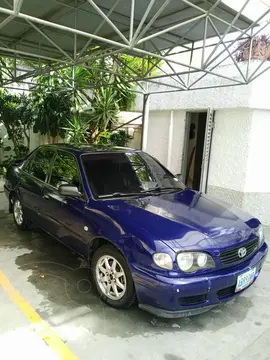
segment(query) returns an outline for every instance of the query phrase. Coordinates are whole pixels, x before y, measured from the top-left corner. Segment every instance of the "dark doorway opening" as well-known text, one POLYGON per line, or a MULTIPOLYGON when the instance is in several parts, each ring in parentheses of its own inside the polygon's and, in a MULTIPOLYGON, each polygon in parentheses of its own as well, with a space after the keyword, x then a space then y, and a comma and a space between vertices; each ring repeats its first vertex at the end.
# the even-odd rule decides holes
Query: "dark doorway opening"
POLYGON ((184 181, 187 186, 195 190, 200 190, 200 186, 202 171, 202 166, 204 150, 205 135, 207 116, 207 112, 189 112, 189 123, 186 129, 188 133, 186 139, 187 137, 187 143, 185 149, 187 152, 186 166, 185 177, 184 181))

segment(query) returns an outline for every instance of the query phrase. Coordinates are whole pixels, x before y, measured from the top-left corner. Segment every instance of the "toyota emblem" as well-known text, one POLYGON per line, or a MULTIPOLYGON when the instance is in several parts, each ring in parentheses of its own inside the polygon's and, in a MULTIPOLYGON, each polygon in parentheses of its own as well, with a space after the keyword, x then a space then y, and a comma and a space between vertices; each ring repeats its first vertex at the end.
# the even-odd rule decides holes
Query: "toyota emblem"
POLYGON ((241 258, 245 257, 247 253, 247 249, 244 247, 243 247, 238 250, 238 254, 239 258, 241 258))

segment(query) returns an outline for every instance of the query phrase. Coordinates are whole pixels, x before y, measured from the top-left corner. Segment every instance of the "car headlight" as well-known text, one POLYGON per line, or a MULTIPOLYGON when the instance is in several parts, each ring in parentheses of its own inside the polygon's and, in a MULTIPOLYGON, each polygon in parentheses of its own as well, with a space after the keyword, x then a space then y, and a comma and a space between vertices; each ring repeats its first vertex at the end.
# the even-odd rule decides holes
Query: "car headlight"
POLYGON ((257 228, 255 233, 259 240, 258 244, 258 248, 259 246, 260 248, 263 243, 265 239, 263 226, 261 225, 257 228))
POLYGON ((177 262, 180 269, 184 272, 189 273, 194 272, 201 269, 206 269, 215 268, 215 264, 214 260, 210 254, 203 252, 182 252, 177 254, 177 262))
POLYGON ((159 267, 165 269, 172 270, 173 268, 173 263, 172 259, 169 254, 165 253, 155 253, 153 256, 154 263, 159 267))

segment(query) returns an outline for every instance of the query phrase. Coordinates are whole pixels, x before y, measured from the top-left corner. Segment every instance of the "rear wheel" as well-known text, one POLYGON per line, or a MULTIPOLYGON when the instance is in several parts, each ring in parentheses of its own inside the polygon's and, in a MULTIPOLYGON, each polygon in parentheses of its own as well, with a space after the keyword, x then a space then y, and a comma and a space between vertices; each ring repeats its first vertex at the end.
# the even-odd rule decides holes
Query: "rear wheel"
POLYGON ((98 292, 102 300, 112 307, 119 308, 128 308, 136 301, 136 295, 133 281, 127 262, 120 252, 114 247, 110 245, 104 245, 95 252, 92 259, 92 273, 96 286, 98 292))
POLYGON ((25 215, 22 204, 17 196, 14 196, 12 199, 12 205, 13 215, 14 221, 16 225, 19 229, 23 230, 27 229, 29 223, 25 215))

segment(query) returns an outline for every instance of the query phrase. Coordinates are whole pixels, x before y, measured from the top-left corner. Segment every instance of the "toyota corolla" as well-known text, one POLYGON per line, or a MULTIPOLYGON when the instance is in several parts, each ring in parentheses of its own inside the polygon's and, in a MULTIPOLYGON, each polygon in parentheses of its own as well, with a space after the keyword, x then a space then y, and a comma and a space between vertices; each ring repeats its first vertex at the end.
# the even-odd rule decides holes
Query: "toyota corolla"
POLYGON ((233 206, 202 193, 187 188, 161 164, 147 153, 124 148, 91 146, 49 145, 39 147, 23 160, 15 161, 8 169, 5 187, 5 192, 9 200, 9 209, 13 214, 15 223, 19 229, 26 229, 32 222, 85 258, 89 263, 94 281, 101 299, 109 305, 118 308, 126 308, 137 302, 141 308, 158 316, 167 317, 177 317, 198 314, 228 300, 244 291, 255 282, 261 271, 267 252, 262 225, 258 219, 233 206))

